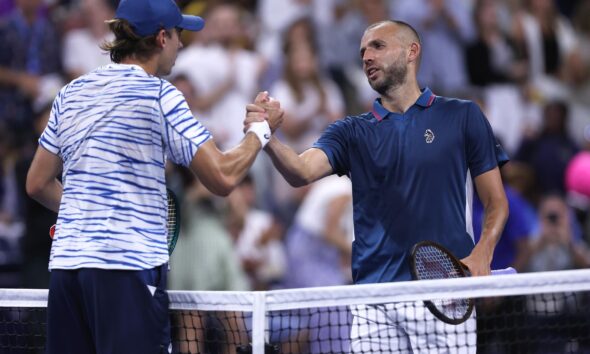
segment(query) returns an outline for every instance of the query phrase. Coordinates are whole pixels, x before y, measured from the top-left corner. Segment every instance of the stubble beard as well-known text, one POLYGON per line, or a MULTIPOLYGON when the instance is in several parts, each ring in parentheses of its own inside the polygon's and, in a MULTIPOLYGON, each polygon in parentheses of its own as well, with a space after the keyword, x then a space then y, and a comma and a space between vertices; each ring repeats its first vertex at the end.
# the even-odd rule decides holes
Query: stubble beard
POLYGON ((377 92, 382 95, 384 95, 391 90, 395 90, 405 84, 408 68, 403 62, 403 58, 399 57, 391 66, 384 71, 384 76, 382 80, 369 81, 370 86, 377 92))

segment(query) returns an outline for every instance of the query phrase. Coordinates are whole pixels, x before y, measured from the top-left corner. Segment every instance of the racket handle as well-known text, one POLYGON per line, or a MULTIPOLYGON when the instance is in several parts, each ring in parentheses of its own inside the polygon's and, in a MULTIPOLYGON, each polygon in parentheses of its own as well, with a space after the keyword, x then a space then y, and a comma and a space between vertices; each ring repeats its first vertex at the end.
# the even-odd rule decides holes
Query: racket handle
POLYGON ((504 275, 513 274, 517 274, 517 270, 512 267, 510 267, 503 269, 493 270, 491 271, 491 275, 504 275))

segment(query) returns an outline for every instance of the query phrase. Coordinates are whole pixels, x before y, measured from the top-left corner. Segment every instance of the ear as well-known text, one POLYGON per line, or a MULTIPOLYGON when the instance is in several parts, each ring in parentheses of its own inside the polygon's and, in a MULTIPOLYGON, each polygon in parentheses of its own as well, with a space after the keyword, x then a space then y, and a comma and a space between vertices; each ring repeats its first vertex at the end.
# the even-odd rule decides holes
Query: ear
POLYGON ((155 41, 157 46, 161 48, 163 48, 166 46, 168 38, 166 31, 163 29, 162 29, 157 33, 155 41))
POLYGON ((408 61, 412 62, 416 62, 416 64, 419 60, 420 55, 421 51, 421 47, 419 43, 415 42, 412 42, 409 47, 408 61))

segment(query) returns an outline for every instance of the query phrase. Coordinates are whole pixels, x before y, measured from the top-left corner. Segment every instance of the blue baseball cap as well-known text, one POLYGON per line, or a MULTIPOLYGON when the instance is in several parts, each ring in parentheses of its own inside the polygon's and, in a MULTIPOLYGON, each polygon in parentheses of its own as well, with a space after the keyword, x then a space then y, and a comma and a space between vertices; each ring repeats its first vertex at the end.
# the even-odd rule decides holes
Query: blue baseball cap
POLYGON ((200 31, 205 26, 205 22, 200 16, 187 15, 183 15, 174 0, 121 0, 116 11, 115 18, 127 20, 131 25, 135 33, 140 36, 146 36, 153 35, 161 29, 181 28, 186 30, 195 31, 200 31))

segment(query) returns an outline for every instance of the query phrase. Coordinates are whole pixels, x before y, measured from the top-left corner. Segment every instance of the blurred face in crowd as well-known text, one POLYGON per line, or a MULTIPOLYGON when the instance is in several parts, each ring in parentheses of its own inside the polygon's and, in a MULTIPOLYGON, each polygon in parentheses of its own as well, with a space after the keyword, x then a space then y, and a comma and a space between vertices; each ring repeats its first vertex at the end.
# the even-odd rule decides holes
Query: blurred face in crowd
POLYGON ((169 75, 177 57, 179 51, 182 47, 182 43, 180 40, 180 30, 172 29, 167 32, 171 35, 167 35, 162 29, 158 36, 164 36, 165 45, 162 48, 158 61, 157 76, 164 76, 169 75))
POLYGON ((314 76, 316 72, 317 66, 317 62, 316 57, 309 43, 303 42, 294 42, 289 52, 289 65, 291 65, 291 69, 295 76, 301 79, 308 79, 314 76))
POLYGON ((103 28, 104 26, 104 21, 113 18, 114 12, 107 4, 107 0, 81 0, 80 4, 83 15, 87 23, 91 23, 98 22, 102 23, 103 28))
POLYGON ((539 207, 539 214, 541 218, 541 225, 546 236, 552 236, 557 238, 564 237, 563 232, 569 230, 568 206, 562 198, 558 196, 547 196, 541 203, 539 207))
POLYGON ((205 28, 206 34, 211 41, 220 43, 225 46, 231 45, 237 40, 239 39, 242 34, 242 26, 241 26, 239 9, 232 5, 222 5, 213 9, 207 19, 207 25, 205 28))
POLYGON ((364 71, 371 87, 380 94, 384 94, 390 90, 401 86, 406 82, 408 73, 407 48, 408 46, 404 37, 399 35, 397 25, 386 23, 371 28, 366 31, 362 37, 360 51, 364 71))
POLYGON ((544 109, 544 128, 546 133, 555 134, 566 134, 567 112, 567 108, 564 107, 562 103, 557 102, 553 102, 546 105, 544 109))
POLYGON ((489 30, 491 29, 495 29, 498 27, 497 16, 497 8, 494 0, 480 0, 479 7, 477 8, 476 19, 480 28, 489 30))
POLYGON ((554 0, 529 0, 529 7, 533 14, 540 14, 547 15, 552 14, 554 10, 553 1, 554 0))
POLYGON ((15 0, 15 4, 23 13, 26 16, 35 14, 39 7, 42 3, 42 0, 15 0))

